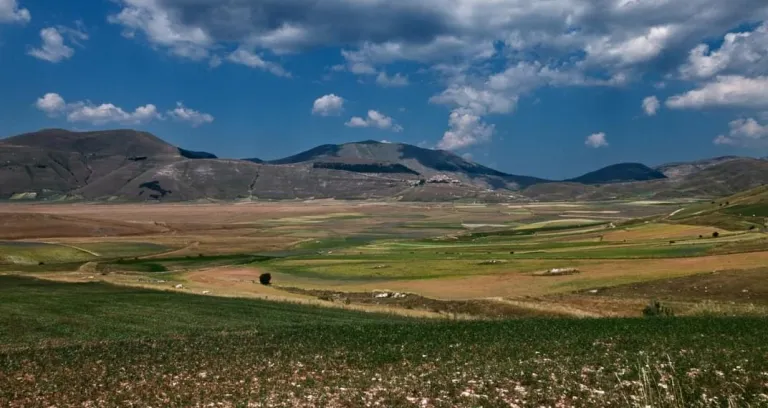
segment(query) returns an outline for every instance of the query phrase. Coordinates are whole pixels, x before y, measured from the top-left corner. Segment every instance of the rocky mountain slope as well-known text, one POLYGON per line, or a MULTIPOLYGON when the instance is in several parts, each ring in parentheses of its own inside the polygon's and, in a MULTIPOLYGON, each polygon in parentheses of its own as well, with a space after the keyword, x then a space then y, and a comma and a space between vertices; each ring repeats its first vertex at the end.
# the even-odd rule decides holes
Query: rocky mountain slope
POLYGON ((677 163, 652 169, 640 164, 625 163, 608 167, 565 182, 555 182, 533 177, 507 174, 464 159, 447 151, 425 149, 410 145, 369 141, 336 145, 323 145, 287 158, 272 161, 221 159, 210 153, 190 151, 172 145, 149 133, 130 130, 75 132, 59 129, 49 129, 0 140, 0 199, 61 199, 143 201, 151 200, 172 201, 329 198, 348 199, 446 200, 469 199, 489 201, 536 200, 588 200, 722 196, 768 183, 768 160, 729 157, 689 163, 677 163))

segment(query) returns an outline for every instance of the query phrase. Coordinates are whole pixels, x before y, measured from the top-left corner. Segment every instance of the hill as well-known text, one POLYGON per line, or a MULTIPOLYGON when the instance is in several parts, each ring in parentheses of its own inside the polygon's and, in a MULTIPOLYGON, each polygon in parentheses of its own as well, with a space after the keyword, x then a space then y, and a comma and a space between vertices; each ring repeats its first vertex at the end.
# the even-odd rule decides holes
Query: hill
POLYGON ((747 191, 723 198, 689 206, 669 217, 671 220, 688 224, 711 225, 730 230, 753 230, 758 229, 765 230, 768 226, 768 184, 747 191))
POLYGON ((656 167, 655 170, 659 171, 669 178, 682 178, 714 166, 731 161, 742 159, 741 157, 735 156, 723 156, 713 158, 688 162, 680 162, 664 164, 656 167))
POLYGON ((394 166, 404 171, 408 169, 424 177, 432 177, 440 174, 449 176, 463 182, 486 188, 515 190, 547 181, 539 178, 507 174, 464 159, 448 151, 427 149, 407 144, 393 143, 385 143, 374 141, 365 141, 338 145, 327 144, 281 159, 268 162, 276 165, 310 163, 339 163, 347 165, 365 165, 391 169, 394 166))
POLYGON ((646 181, 667 178, 664 174, 645 165, 638 163, 620 163, 603 168, 583 175, 566 181, 572 182, 591 185, 596 184, 603 184, 638 181, 646 181))
POLYGON ((74 132, 61 129, 46 129, 0 140, 0 199, 59 199, 135 201, 158 200, 163 201, 338 198, 343 199, 387 199, 421 201, 440 201, 466 199, 486 201, 554 200, 666 199, 688 197, 720 197, 768 183, 768 161, 750 158, 726 157, 689 163, 669 164, 653 169, 639 163, 623 163, 607 167, 564 182, 554 182, 534 177, 512 175, 472 162, 447 151, 426 149, 406 144, 369 141, 336 145, 323 145, 286 158, 267 162, 256 159, 239 160, 221 159, 210 153, 192 151, 172 145, 149 133, 126 129, 85 132, 74 132))
POLYGON ((660 200, 681 198, 723 197, 768 183, 768 161, 750 158, 735 158, 730 160, 726 160, 683 176, 645 181, 613 183, 600 185, 589 185, 577 183, 565 183, 537 184, 526 189, 521 193, 531 198, 544 201, 555 200, 600 200, 623 199, 656 199, 660 200))

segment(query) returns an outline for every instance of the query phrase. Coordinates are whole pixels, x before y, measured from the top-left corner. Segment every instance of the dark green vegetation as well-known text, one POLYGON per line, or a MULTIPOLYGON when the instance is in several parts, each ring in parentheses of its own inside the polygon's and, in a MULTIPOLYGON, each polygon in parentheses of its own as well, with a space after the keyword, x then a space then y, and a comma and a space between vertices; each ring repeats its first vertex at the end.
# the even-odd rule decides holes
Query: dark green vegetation
POLYGON ((102 284, 63 284, 0 276, 0 405, 13 407, 84 406, 279 406, 291 407, 312 406, 462 407, 557 406, 606 407, 691 407, 764 406, 768 365, 768 320, 740 318, 698 319, 665 318, 594 320, 527 320, 463 322, 430 322, 288 304, 217 298, 114 287, 102 284))
POLYGON ((207 255, 199 254, 195 256, 152 258, 120 259, 112 261, 99 263, 97 267, 98 271, 108 272, 119 271, 146 272, 164 272, 172 270, 188 270, 219 266, 232 265, 247 265, 265 261, 272 259, 273 257, 248 254, 218 255, 207 255))
POLYGON ((667 177, 659 171, 639 163, 620 163, 597 170, 567 181, 572 182, 586 184, 604 184, 620 182, 641 181, 664 179, 667 177))

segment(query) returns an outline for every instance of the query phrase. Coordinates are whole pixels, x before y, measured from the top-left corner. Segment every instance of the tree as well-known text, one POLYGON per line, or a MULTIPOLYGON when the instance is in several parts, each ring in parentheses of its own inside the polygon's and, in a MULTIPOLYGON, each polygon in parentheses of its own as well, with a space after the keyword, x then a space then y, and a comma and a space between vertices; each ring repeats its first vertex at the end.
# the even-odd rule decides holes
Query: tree
POLYGON ((272 278, 270 273, 263 273, 265 274, 261 274, 259 278, 259 282, 263 285, 270 285, 271 283, 271 278, 272 278))
POLYGON ((720 234, 718 233, 720 232, 715 231, 714 233, 713 231, 712 237, 714 238, 718 238, 720 234))

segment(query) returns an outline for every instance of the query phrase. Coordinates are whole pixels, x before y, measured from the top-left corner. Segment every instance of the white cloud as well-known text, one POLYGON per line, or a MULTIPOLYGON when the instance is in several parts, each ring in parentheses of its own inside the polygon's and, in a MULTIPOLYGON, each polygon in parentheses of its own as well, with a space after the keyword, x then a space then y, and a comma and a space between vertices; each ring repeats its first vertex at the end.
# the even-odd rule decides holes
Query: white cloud
POLYGON ((26 8, 20 8, 16 0, 0 0, 0 23, 28 23, 31 19, 31 14, 26 8))
POLYGON ((609 145, 606 138, 606 134, 602 132, 598 133, 595 133, 588 136, 585 141, 585 145, 592 148, 598 148, 610 146, 609 145))
POLYGON ((54 116, 58 114, 66 109, 66 103, 64 99, 58 94, 54 93, 48 93, 37 100, 36 107, 46 113, 50 116, 54 116))
POLYGON ((386 87, 403 87, 409 85, 409 80, 407 76, 397 73, 393 76, 390 77, 386 72, 380 72, 376 79, 376 83, 381 86, 386 87))
POLYGON ((39 59, 54 63, 57 63, 70 58, 74 55, 75 51, 72 47, 66 45, 64 35, 66 35, 71 42, 77 45, 81 45, 80 41, 85 41, 90 37, 82 29, 82 24, 78 23, 79 28, 75 29, 62 26, 45 28, 41 30, 40 35, 42 42, 41 48, 33 48, 28 51, 28 55, 32 56, 39 59))
POLYGON ((678 109, 697 109, 711 107, 731 107, 764 108, 768 107, 768 76, 762 76, 751 78, 741 76, 730 75, 726 76, 719 76, 710 82, 706 83, 699 88, 682 94, 673 96, 667 99, 666 104, 669 108, 678 109))
POLYGON ((620 65, 630 65, 644 62, 659 56, 664 49, 674 37, 676 29, 675 25, 666 25, 649 27, 646 32, 634 37, 623 39, 617 39, 615 34, 606 36, 587 44, 585 48, 589 59, 604 63, 608 62, 620 65))
POLYGON ((473 161, 473 154, 468 152, 461 155, 461 156, 464 160, 469 161, 473 161))
POLYGON ((95 125, 101 125, 114 123, 131 125, 140 124, 154 119, 158 119, 162 116, 160 116, 155 105, 150 104, 138 107, 132 112, 127 112, 121 108, 110 103, 106 103, 98 105, 93 104, 89 101, 77 102, 67 106, 67 120, 70 122, 83 122, 95 125))
POLYGON ((369 110, 366 118, 356 117, 352 117, 345 125, 349 127, 355 127, 360 128, 373 127, 386 130, 391 130, 395 132, 400 132, 404 129, 400 125, 396 124, 393 119, 375 110, 369 110))
POLYGON ((741 118, 730 122, 729 125, 730 130, 728 135, 720 135, 715 138, 713 142, 718 145, 729 145, 751 147, 765 144, 768 140, 768 124, 764 125, 760 124, 753 118, 741 118))
POLYGON ((124 7, 119 13, 108 17, 108 22, 124 26, 123 35, 128 38, 134 38, 137 32, 141 32, 152 45, 168 49, 171 53, 180 57, 196 60, 208 59, 210 53, 209 49, 215 44, 215 40, 209 36, 205 28, 193 25, 189 25, 179 21, 176 13, 163 7, 157 0, 120 0, 124 7))
POLYGON ((644 111, 647 116, 654 116, 657 112, 660 107, 660 103, 659 99, 655 96, 650 96, 643 99, 642 103, 642 107, 644 111))
POLYGON ((182 102, 177 102, 176 108, 167 112, 168 116, 176 120, 190 123, 194 128, 204 124, 211 123, 214 121, 214 117, 208 113, 204 113, 185 107, 182 102))
MULTIPOLYGON (((292 76, 279 65, 275 63, 263 60, 260 56, 249 50, 240 48, 231 53, 226 59, 231 62, 244 65, 252 68, 256 68, 264 70, 281 77, 288 77, 292 76)), ((215 61, 215 57, 210 61, 215 61)))
POLYGON ((729 94, 718 97, 708 94, 730 77, 759 82, 761 75, 768 75, 765 47, 765 24, 749 33, 726 34, 729 30, 768 21, 768 3, 764 0, 551 0, 541 1, 519 0, 357 0, 115 0, 121 9, 108 20, 123 27, 127 37, 146 39, 151 46, 187 58, 213 63, 215 53, 236 49, 227 59, 281 75, 282 66, 266 61, 272 54, 287 55, 312 49, 340 48, 344 63, 333 68, 375 78, 378 85, 404 85, 407 81, 389 76, 392 64, 417 68, 418 72, 434 76, 421 82, 436 83, 443 88, 430 102, 448 105, 452 111, 472 114, 483 124, 485 115, 513 113, 520 99, 543 87, 590 86, 620 86, 643 79, 671 81, 681 77, 704 82, 699 89, 666 100, 669 107, 715 106, 736 105, 745 107, 768 106, 729 94), (723 37, 723 45, 713 51, 701 43, 723 37))
POLYGON ((449 130, 445 132, 442 139, 437 145, 437 149, 450 150, 455 150, 490 141, 495 130, 494 125, 490 125, 483 122, 480 116, 474 114, 470 109, 460 108, 452 111, 449 117, 449 130))
MULTIPOLYGON (((67 103, 63 97, 56 93, 49 93, 36 100, 35 106, 49 116, 54 117, 64 116, 68 122, 77 123, 85 123, 93 125, 118 124, 125 125, 135 125, 144 123, 154 120, 160 120, 165 119, 154 104, 141 105, 132 111, 127 111, 111 103, 94 104, 90 100, 67 103)), ((213 116, 184 107, 180 102, 175 109, 168 111, 170 117, 179 121, 184 121, 196 126, 213 121, 213 116)))
POLYGON ((697 80, 709 78, 716 75, 730 74, 753 75, 768 74, 768 21, 754 30, 748 32, 728 33, 723 37, 723 41, 718 49, 712 49, 706 44, 699 44, 690 51, 687 63, 680 68, 680 73, 683 78, 697 80))
POLYGON ((320 116, 339 116, 343 110, 344 103, 344 99, 334 94, 327 94, 315 100, 313 105, 312 114, 320 116))

